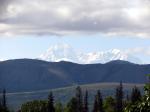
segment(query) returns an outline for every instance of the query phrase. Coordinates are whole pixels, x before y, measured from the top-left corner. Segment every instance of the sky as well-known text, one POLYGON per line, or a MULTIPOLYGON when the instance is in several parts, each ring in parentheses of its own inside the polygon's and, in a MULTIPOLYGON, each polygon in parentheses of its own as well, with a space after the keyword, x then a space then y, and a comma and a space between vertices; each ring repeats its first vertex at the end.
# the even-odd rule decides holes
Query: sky
POLYGON ((66 43, 70 45, 74 48, 85 52, 102 51, 113 49, 119 49, 130 54, 135 55, 141 59, 146 63, 150 63, 150 21, 149 23, 150 15, 150 0, 134 0, 130 1, 126 0, 34 0, 30 1, 24 0, 0 0, 0 60, 12 59, 25 58, 37 58, 51 46, 58 44, 66 43))

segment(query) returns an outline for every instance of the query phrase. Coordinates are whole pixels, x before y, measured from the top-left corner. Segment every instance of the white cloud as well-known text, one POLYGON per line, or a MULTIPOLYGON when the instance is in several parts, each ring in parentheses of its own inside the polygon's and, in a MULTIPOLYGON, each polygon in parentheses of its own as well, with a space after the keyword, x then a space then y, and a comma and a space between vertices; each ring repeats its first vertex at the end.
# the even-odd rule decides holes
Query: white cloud
POLYGON ((150 0, 134 0, 130 1, 124 0, 64 0, 34 0, 30 1, 22 0, 12 0, 11 2, 8 0, 0 0, 0 14, 4 16, 0 16, 0 25, 4 25, 0 29, 0 35, 46 35, 59 35, 75 33, 99 33, 113 35, 120 35, 135 36, 143 38, 149 38, 150 34, 150 21, 149 23, 150 15, 150 0))
POLYGON ((147 55, 145 56, 150 56, 150 47, 138 47, 134 48, 131 48, 124 51, 128 54, 134 54, 134 55, 138 54, 147 55))

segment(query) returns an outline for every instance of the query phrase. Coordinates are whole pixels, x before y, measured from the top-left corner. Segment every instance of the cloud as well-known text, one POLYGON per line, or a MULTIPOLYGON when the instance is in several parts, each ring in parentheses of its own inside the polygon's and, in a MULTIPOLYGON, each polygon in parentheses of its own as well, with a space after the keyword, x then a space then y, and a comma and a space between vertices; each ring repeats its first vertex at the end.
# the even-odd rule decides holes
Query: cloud
POLYGON ((2 15, 0 18, 0 35, 12 36, 15 35, 57 35, 76 34, 85 33, 83 34, 92 33, 99 33, 109 35, 119 35, 134 36, 144 38, 148 38, 150 35, 150 21, 149 23, 150 15, 150 0, 134 0, 130 1, 124 0, 70 0, 34 0, 30 1, 24 0, 0 0, 0 15, 2 15))
POLYGON ((146 56, 150 56, 150 47, 136 47, 134 48, 126 49, 124 52, 128 54, 132 54, 136 55, 137 54, 141 54, 146 56))

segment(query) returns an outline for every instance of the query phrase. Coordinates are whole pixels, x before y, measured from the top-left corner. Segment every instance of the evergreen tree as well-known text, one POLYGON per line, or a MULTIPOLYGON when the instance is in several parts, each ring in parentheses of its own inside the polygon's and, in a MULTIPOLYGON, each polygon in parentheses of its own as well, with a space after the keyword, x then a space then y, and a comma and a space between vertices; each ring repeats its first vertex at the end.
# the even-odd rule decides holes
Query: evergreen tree
POLYGON ((53 93, 51 91, 48 97, 48 112, 55 112, 54 104, 54 100, 53 93))
POLYGON ((86 90, 84 98, 84 99, 83 112, 88 112, 89 111, 88 106, 88 91, 86 90))
POLYGON ((18 112, 48 112, 47 109, 47 103, 49 102, 42 100, 32 100, 34 101, 30 101, 25 103, 21 105, 21 110, 16 111, 18 112))
POLYGON ((63 112, 63 106, 59 101, 57 104, 56 102, 55 108, 55 112, 63 112))
POLYGON ((125 112, 150 112, 150 83, 146 84, 145 83, 144 90, 145 92, 143 98, 139 101, 138 102, 133 104, 132 102, 130 105, 128 105, 125 109, 124 108, 125 112))
POLYGON ((6 103, 6 90, 4 88, 3 92, 3 96, 2 103, 3 108, 7 109, 5 108, 7 108, 6 103))
MULTIPOLYGON (((1 95, 0 95, 0 112, 2 111, 2 100, 1 100, 1 95)), ((1 94, 1 93, 0 93, 1 94)))
POLYGON ((113 97, 109 96, 105 98, 104 103, 104 108, 106 112, 115 112, 115 99, 113 97))
POLYGON ((98 89, 97 94, 95 97, 94 105, 93 112, 104 112, 103 105, 103 101, 102 96, 100 90, 99 91, 98 89))
POLYGON ((74 96, 68 103, 65 109, 64 108, 64 112, 78 112, 78 103, 76 98, 74 96))
POLYGON ((77 105, 77 110, 78 108, 77 112, 83 112, 83 107, 82 96, 82 92, 80 87, 79 85, 76 89, 76 93, 77 105))
POLYGON ((132 103, 136 103, 136 102, 141 100, 141 94, 139 89, 135 86, 132 90, 131 97, 131 101, 132 103))
POLYGON ((129 102, 130 100, 129 94, 127 92, 126 98, 126 102, 129 102))
POLYGON ((2 112, 2 106, 0 104, 0 112, 2 112))
POLYGON ((92 112, 98 112, 98 104, 97 99, 97 95, 95 95, 94 103, 93 110, 92 112))
POLYGON ((102 96, 100 90, 98 90, 97 95, 98 100, 97 98, 98 102, 98 108, 99 112, 104 112, 103 105, 103 101, 102 96))
POLYGON ((8 109, 6 103, 6 90, 4 89, 0 97, 0 112, 2 111, 3 112, 8 112, 8 109))
POLYGON ((115 94, 116 100, 116 107, 115 108, 116 112, 123 112, 123 89, 122 82, 120 82, 120 84, 116 89, 116 96, 115 94))

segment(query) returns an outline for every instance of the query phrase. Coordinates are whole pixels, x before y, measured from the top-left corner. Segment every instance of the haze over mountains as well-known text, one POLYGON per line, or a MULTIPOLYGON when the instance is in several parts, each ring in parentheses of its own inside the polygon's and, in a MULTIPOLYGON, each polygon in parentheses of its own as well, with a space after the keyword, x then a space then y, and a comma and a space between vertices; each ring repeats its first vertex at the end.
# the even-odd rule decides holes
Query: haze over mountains
POLYGON ((8 92, 29 91, 48 89, 75 85, 82 84, 100 83, 103 82, 118 82, 122 81, 126 83, 144 83, 147 81, 146 74, 149 74, 150 70, 150 65, 141 65, 135 64, 125 61, 118 60, 109 62, 105 64, 88 64, 82 65, 69 62, 63 62, 65 61, 57 62, 48 62, 39 60, 25 59, 20 59, 16 60, 11 60, 0 62, 0 88, 5 88, 8 92))
POLYGON ((52 62, 67 61, 68 61, 81 64, 87 64, 100 63, 104 63, 114 60, 122 60, 129 61, 135 63, 141 64, 143 62, 140 59, 135 56, 128 54, 127 53, 122 51, 118 49, 113 49, 106 51, 88 52, 90 53, 81 52, 75 49, 69 45, 67 44, 57 44, 53 46, 52 46, 44 53, 40 55, 39 59, 52 62))

